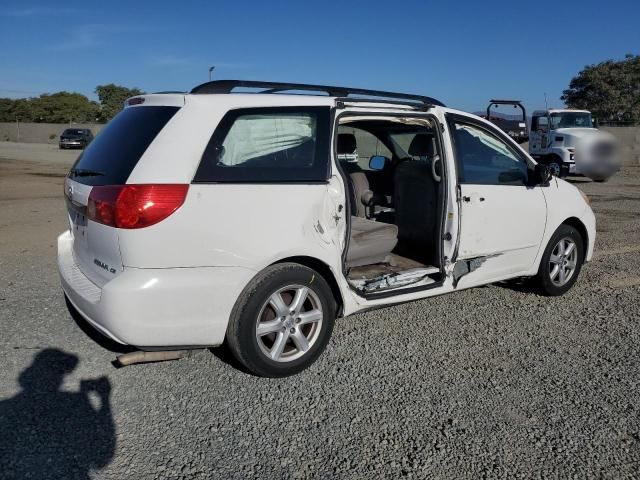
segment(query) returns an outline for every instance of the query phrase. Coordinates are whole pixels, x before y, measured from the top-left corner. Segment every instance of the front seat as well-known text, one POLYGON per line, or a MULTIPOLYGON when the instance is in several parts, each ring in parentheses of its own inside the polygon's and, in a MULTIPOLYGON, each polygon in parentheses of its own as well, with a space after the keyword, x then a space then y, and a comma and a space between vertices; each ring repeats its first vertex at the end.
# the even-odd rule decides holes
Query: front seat
POLYGON ((432 264, 437 252, 435 242, 438 212, 437 210, 439 190, 439 185, 433 175, 432 164, 437 153, 435 146, 435 140, 433 134, 417 134, 411 142, 408 153, 415 159, 407 159, 396 166, 394 177, 394 198, 396 223, 398 227, 398 235, 400 254, 421 260, 427 264, 432 264))
MULTIPOLYGON (((340 164, 349 176, 348 186, 352 213, 351 220, 351 233, 349 247, 347 254, 347 267, 353 267, 384 262, 386 257, 391 253, 397 242, 398 228, 394 225, 366 219, 367 207, 373 199, 373 194, 369 188, 369 183, 365 174, 358 165, 350 162, 344 162, 340 164)), ((351 154, 355 152, 357 147, 355 135, 351 134, 339 134, 337 141, 337 154, 351 154)))
MULTIPOLYGON (((373 200, 373 193, 370 189, 369 181, 364 173, 357 163, 349 162, 341 162, 342 167, 349 176, 349 186, 350 202, 352 213, 359 217, 365 218, 367 215, 367 208, 373 200)), ((355 135, 347 133, 338 134, 337 145, 337 153, 350 155, 356 152, 357 148, 357 144, 355 135)))

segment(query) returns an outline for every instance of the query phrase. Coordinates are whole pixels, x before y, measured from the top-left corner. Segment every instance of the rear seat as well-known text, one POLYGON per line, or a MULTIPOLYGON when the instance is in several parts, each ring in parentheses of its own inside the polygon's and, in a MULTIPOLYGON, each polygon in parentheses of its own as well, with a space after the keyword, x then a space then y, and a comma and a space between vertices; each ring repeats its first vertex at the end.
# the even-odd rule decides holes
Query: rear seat
POLYGON ((360 217, 351 216, 351 234, 349 248, 347 255, 347 267, 353 267, 384 262, 385 258, 391 253, 397 243, 398 229, 396 225, 379 222, 360 217))

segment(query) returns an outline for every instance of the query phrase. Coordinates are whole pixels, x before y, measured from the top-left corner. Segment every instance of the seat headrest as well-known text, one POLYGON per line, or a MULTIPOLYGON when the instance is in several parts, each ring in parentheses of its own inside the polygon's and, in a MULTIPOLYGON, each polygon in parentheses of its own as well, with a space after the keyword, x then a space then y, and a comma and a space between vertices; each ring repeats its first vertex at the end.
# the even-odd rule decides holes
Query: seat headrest
POLYGON ((423 157, 428 156, 432 156, 436 154, 435 147, 434 136, 430 133, 420 133, 415 136, 411 142, 407 153, 411 156, 423 157))
POLYGON ((357 145, 356 138, 354 134, 347 133, 338 134, 337 145, 337 154, 351 154, 356 151, 357 145))

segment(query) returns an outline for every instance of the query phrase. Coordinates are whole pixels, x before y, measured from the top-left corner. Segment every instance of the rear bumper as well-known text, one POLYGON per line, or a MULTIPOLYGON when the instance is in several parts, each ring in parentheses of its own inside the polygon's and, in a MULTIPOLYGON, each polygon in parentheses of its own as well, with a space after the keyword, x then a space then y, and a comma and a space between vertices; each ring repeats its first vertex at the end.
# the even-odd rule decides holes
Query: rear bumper
POLYGON ((58 237, 58 265, 63 289, 71 303, 87 321, 91 325, 103 334, 117 342, 140 347, 179 347, 195 345, 220 345, 224 339, 230 313, 243 288, 256 273, 251 270, 239 267, 211 267, 150 269, 128 268, 101 287, 94 284, 84 275, 75 262, 72 250, 72 237, 68 231, 58 237))

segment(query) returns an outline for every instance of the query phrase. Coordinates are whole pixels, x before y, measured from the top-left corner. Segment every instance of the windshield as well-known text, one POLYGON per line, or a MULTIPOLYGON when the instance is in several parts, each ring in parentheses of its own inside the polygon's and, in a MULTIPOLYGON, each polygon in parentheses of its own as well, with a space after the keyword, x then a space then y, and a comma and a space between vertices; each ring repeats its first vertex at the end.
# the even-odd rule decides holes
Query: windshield
POLYGON ((586 128, 592 128, 592 121, 590 113, 580 112, 563 112, 561 113, 553 113, 550 115, 551 127, 552 129, 565 128, 573 128, 577 127, 586 128))
POLYGON ((80 135, 84 133, 84 130, 80 129, 66 129, 63 133, 63 135, 80 135))

